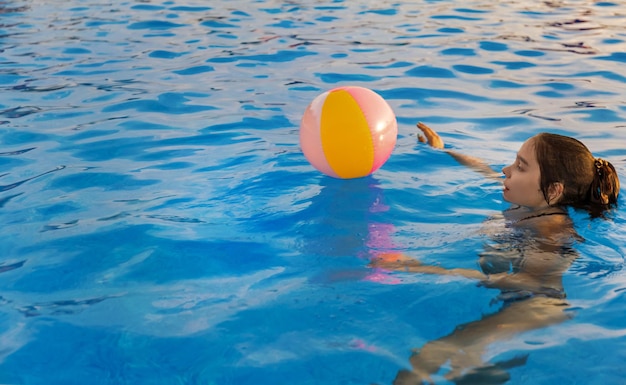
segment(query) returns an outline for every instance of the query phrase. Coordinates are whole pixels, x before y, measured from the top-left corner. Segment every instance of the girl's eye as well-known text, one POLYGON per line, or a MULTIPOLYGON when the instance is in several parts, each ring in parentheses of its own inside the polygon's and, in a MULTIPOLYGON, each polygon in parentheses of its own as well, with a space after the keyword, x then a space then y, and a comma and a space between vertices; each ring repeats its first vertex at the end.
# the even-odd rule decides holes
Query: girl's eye
POLYGON ((517 164, 517 169, 521 171, 522 171, 522 164, 520 163, 517 164))

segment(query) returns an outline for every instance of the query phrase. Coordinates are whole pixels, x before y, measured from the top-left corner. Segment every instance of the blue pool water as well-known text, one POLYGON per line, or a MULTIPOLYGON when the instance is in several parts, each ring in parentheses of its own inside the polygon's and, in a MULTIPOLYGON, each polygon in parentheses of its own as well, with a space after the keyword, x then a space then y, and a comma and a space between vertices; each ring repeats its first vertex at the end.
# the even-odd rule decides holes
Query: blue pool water
MULTIPOLYGON (((511 162, 522 141, 543 130, 572 135, 584 141, 596 155, 610 160, 626 181, 626 2, 573 0, 547 2, 431 1, 205 1, 197 0, 97 2, 93 0, 45 1, 0 1, 0 367, 0 384, 390 384, 399 370, 410 368, 410 352, 498 309, 494 291, 465 279, 378 272, 366 267, 373 252, 396 250, 442 266, 475 268, 484 241, 479 231, 486 218, 506 208, 498 185, 461 167, 445 154, 417 143, 415 123, 422 120, 440 131, 449 147, 484 158, 496 169, 511 162), (308 165, 297 144, 299 121, 308 103, 317 95, 339 85, 359 85, 378 91, 396 111, 399 129, 398 143, 389 161, 371 177, 346 181, 327 178, 308 165)), ((490 363, 526 356, 526 363, 509 369, 510 384, 622 384, 626 375, 626 214, 624 197, 606 219, 590 219, 582 212, 571 213, 583 241, 575 246, 579 256, 563 278, 573 319, 495 343, 485 355, 490 363)))

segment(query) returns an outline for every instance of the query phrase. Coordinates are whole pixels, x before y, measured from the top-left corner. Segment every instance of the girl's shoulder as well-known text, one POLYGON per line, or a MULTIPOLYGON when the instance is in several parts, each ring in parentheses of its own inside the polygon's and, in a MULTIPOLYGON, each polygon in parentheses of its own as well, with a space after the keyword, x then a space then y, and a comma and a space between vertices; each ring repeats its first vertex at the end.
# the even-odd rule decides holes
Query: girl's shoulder
POLYGON ((571 218, 566 208, 558 207, 550 207, 539 210, 534 210, 518 206, 506 210, 503 214, 506 219, 507 226, 522 232, 538 241, 544 241, 553 244, 569 243, 570 240, 578 238, 571 218))

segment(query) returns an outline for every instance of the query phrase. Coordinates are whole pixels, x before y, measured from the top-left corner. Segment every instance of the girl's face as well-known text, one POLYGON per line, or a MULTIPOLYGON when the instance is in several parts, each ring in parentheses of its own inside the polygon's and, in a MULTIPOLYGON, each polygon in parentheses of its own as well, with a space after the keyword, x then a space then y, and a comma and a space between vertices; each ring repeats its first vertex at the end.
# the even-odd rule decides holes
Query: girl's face
POLYGON ((503 191, 503 196, 506 201, 523 206, 534 208, 541 208, 549 206, 544 197, 540 189, 540 170, 535 151, 534 138, 529 138, 521 147, 513 164, 503 168, 503 172, 505 176, 503 191))

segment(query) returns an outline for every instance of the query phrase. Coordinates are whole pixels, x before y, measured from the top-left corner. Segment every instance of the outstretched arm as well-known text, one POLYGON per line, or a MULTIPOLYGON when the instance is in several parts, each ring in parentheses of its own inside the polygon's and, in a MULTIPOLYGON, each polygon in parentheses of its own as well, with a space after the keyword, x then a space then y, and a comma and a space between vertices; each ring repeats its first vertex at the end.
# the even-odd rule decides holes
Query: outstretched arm
POLYGON ((487 280, 488 276, 478 270, 459 268, 455 268, 449 269, 438 266, 430 265, 425 265, 415 259, 400 253, 389 253, 387 254, 380 254, 370 262, 369 267, 408 272, 442 275, 452 275, 459 276, 471 279, 482 280, 487 280))
POLYGON ((476 269, 458 268, 448 268, 432 265, 426 265, 411 257, 400 253, 392 253, 380 254, 370 262, 369 267, 405 272, 439 275, 449 275, 462 277, 479 281, 483 285, 490 288, 515 291, 522 290, 539 293, 553 288, 555 291, 562 290, 562 275, 569 267, 574 258, 567 258, 552 252, 537 252, 527 251, 524 270, 512 273, 506 272, 492 274, 488 275, 476 269))
POLYGON ((496 179, 501 179, 501 174, 495 171, 488 165, 482 159, 458 153, 454 151, 445 149, 443 140, 441 138, 436 132, 422 122, 417 123, 417 127, 423 132, 424 136, 418 134, 418 140, 421 142, 427 142, 431 147, 435 148, 442 149, 451 156, 458 162, 463 165, 467 166, 489 178, 496 179))

